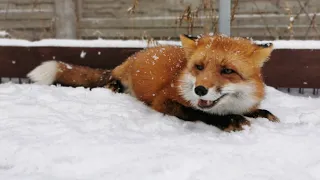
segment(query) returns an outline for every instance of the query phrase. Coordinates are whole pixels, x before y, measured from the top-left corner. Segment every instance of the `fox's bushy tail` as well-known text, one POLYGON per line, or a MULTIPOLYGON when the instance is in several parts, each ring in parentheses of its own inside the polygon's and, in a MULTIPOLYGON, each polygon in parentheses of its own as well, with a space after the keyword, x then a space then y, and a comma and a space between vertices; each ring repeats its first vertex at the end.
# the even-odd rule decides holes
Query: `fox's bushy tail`
POLYGON ((34 69, 27 75, 31 80, 37 84, 47 84, 45 85, 54 84, 59 84, 69 86, 78 87, 76 86, 90 87, 92 88, 105 86, 111 75, 111 70, 96 69, 88 67, 76 65, 69 64, 59 61, 46 61, 41 64, 34 69))

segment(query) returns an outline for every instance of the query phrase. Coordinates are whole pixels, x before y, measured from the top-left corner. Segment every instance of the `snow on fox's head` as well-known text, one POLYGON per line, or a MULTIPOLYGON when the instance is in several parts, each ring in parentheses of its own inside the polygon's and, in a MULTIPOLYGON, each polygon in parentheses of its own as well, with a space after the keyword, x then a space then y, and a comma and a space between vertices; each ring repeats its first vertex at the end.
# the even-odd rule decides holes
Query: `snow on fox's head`
POLYGON ((242 38, 235 38, 218 35, 212 36, 203 36, 198 39, 194 40, 182 35, 180 37, 187 60, 187 68, 181 78, 181 95, 196 108, 208 112, 216 114, 241 114, 249 111, 259 105, 264 96, 264 87, 261 75, 261 68, 268 59, 272 51, 272 43, 260 45, 255 44, 250 40, 242 38))

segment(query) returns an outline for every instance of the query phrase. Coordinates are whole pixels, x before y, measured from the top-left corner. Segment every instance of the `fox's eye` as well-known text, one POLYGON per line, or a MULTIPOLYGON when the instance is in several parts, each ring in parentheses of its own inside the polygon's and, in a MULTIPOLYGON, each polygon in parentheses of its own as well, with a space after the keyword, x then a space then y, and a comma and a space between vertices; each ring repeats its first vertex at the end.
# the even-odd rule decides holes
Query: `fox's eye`
POLYGON ((231 74, 235 72, 234 70, 226 68, 222 68, 221 73, 222 74, 231 74))
POLYGON ((202 65, 195 65, 196 69, 200 70, 200 71, 204 69, 204 66, 202 65))

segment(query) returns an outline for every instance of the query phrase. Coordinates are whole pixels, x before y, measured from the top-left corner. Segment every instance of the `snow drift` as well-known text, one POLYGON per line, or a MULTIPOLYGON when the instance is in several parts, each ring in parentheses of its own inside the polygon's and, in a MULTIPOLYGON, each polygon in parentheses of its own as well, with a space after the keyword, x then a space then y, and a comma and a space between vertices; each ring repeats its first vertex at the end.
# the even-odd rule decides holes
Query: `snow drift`
POLYGON ((315 98, 295 97, 280 92, 272 88, 267 88, 267 96, 261 107, 271 111, 281 119, 281 123, 272 123, 265 119, 252 120, 252 126, 243 131, 230 133, 223 132, 214 127, 199 123, 184 122, 174 117, 165 116, 152 110, 128 95, 120 94, 113 94, 110 90, 97 88, 90 91, 89 89, 33 85, 17 85, 8 83, 0 85, 0 179, 7 180, 31 180, 89 179, 95 180, 104 179, 161 179, 172 180, 182 179, 259 180, 270 179, 293 180, 311 180, 320 179, 320 99, 315 98))

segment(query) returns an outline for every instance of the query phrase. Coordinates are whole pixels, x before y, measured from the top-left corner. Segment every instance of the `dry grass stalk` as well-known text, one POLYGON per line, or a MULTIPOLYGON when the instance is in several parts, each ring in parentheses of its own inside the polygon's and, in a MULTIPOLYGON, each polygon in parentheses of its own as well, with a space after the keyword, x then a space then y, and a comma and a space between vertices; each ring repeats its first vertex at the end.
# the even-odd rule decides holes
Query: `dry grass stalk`
POLYGON ((133 5, 127 9, 127 11, 129 14, 130 15, 135 14, 137 8, 139 3, 139 0, 133 0, 133 5))
POLYGON ((239 4, 239 0, 235 0, 232 8, 231 15, 231 23, 234 21, 236 12, 237 9, 239 4))
MULTIPOLYGON (((264 24, 268 33, 270 36, 270 37, 274 37, 274 39, 278 39, 276 38, 275 37, 271 31, 271 29, 270 29, 268 24, 265 18, 264 17, 262 12, 258 6, 255 0, 251 0, 254 5, 256 8, 258 12, 258 13, 263 21, 264 24)), ((280 35, 276 36, 279 37, 279 36, 280 35)), ((279 34, 278 31, 277 33, 279 34)))
POLYGON ((295 20, 299 15, 300 13, 294 17, 292 14, 293 14, 291 8, 290 9, 289 5, 287 1, 285 1, 285 7, 284 9, 290 18, 289 19, 289 25, 287 26, 287 30, 288 30, 290 35, 290 39, 294 39, 294 32, 293 28, 295 20))
POLYGON ((194 10, 191 9, 191 5, 187 5, 187 6, 184 10, 182 14, 179 18, 178 21, 180 28, 183 22, 187 22, 188 24, 188 34, 192 34, 193 33, 194 21, 196 17, 197 19, 199 11, 199 7, 198 7, 194 10))
POLYGON ((214 7, 215 7, 215 1, 209 0, 204 0, 202 1, 203 7, 204 12, 207 20, 208 18, 210 23, 211 24, 207 24, 207 22, 204 26, 204 33, 207 33, 212 32, 216 33, 218 29, 217 28, 218 21, 217 14, 217 13, 214 7))

